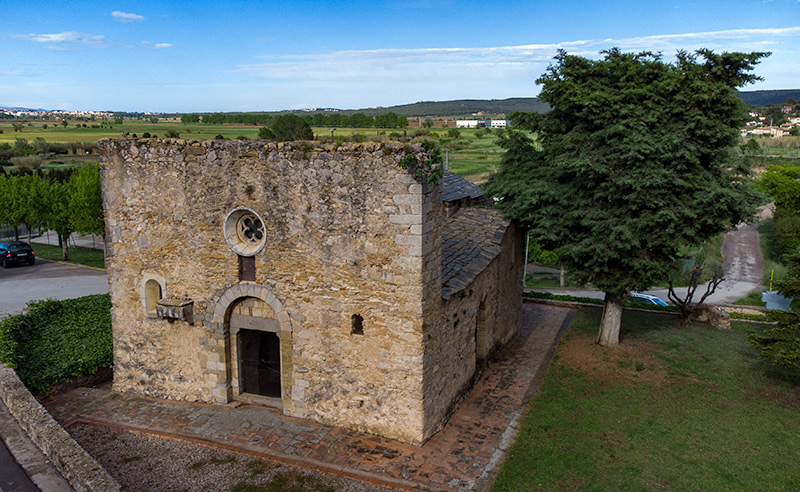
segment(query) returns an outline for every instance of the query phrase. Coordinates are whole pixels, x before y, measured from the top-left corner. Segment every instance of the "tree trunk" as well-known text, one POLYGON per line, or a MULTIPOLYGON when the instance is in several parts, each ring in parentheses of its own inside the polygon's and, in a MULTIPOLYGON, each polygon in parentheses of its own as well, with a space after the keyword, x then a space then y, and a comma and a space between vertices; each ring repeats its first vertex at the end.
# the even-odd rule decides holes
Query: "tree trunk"
POLYGON ((563 288, 565 287, 565 268, 563 264, 563 262, 560 267, 560 287, 563 288))
POLYGON ((62 248, 62 260, 65 261, 69 261, 68 246, 68 238, 64 238, 60 235, 59 234, 60 241, 62 248))
POLYGON ((605 347, 615 347, 619 345, 619 337, 622 313, 622 300, 616 296, 610 293, 605 293, 605 300, 598 337, 596 343, 605 347))

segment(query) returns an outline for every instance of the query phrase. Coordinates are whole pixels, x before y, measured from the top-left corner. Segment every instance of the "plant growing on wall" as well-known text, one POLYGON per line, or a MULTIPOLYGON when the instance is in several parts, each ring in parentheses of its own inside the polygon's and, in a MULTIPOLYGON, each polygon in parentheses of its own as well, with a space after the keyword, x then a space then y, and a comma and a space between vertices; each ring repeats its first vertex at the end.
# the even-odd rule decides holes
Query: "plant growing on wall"
POLYGON ((427 152, 429 157, 426 159, 419 159, 416 155, 410 154, 402 158, 398 164, 402 168, 407 170, 413 174, 415 180, 420 183, 427 183, 431 185, 437 184, 439 179, 443 176, 443 171, 441 166, 442 158, 440 146, 437 142, 430 140, 425 140, 419 143, 427 152))

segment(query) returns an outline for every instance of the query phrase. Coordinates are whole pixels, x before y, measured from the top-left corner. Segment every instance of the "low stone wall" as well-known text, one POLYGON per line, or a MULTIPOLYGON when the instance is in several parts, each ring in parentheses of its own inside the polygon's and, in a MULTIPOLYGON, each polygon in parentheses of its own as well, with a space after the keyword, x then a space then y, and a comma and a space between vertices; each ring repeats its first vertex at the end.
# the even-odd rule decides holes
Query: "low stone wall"
POLYGON ((0 364, 0 397, 8 408, 10 412, 31 439, 50 459, 55 467, 77 492, 113 492, 121 490, 119 484, 82 448, 70 436, 50 415, 28 391, 12 369, 0 364))

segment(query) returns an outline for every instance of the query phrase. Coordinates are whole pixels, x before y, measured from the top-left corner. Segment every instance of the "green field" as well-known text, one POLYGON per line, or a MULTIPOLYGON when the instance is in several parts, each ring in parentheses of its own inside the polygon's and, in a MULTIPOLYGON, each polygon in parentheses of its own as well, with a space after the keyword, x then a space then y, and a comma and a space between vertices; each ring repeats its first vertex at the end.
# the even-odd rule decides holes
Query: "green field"
POLYGON ((114 125, 98 122, 78 122, 87 125, 87 128, 77 127, 72 122, 65 128, 57 122, 32 122, 30 126, 25 126, 22 132, 15 132, 10 122, 0 122, 0 143, 5 142, 13 143, 16 138, 24 138, 31 142, 39 136, 49 142, 95 142, 102 138, 120 138, 120 132, 128 132, 131 136, 135 134, 140 137, 146 132, 163 137, 165 133, 171 130, 178 132, 182 138, 193 138, 210 139, 219 134, 226 138, 234 139, 240 136, 255 138, 260 127, 249 125, 219 125, 183 124, 178 121, 165 121, 154 124, 149 122, 135 120, 131 121, 126 120, 122 125, 114 125), (92 128, 91 125, 102 126, 102 128, 92 128), (42 128, 42 124, 47 124, 47 129, 42 128))
MULTIPOLYGON (((163 138, 168 131, 178 132, 181 138, 194 139, 213 139, 219 135, 227 139, 245 138, 250 139, 256 138, 260 127, 255 125, 210 125, 198 123, 184 124, 178 121, 162 121, 155 123, 139 120, 124 120, 123 124, 115 125, 98 121, 90 122, 70 122, 65 129, 58 121, 38 121, 27 123, 22 132, 15 132, 10 121, 0 121, 0 144, 5 142, 13 145, 16 138, 22 138, 31 143, 37 138, 42 138, 48 142, 88 142, 95 143, 102 138, 122 138, 120 132, 127 133, 129 137, 141 137, 146 133, 163 138), (86 124, 87 127, 76 127, 75 123, 86 124)), ((460 134, 457 139, 446 138, 448 128, 436 128, 431 132, 440 136, 436 138, 445 149, 449 149, 449 165, 454 172, 478 183, 484 181, 489 172, 500 160, 503 150, 495 144, 495 135, 487 135, 477 139, 475 129, 459 129, 460 134)), ((388 140, 390 134, 394 133, 411 137, 418 132, 419 128, 394 129, 356 128, 340 128, 335 131, 334 137, 351 139, 353 134, 358 133, 362 135, 368 140, 388 140)), ((316 138, 330 139, 331 133, 329 128, 313 128, 316 138)), ((65 157, 57 155, 52 160, 63 161, 65 157)))

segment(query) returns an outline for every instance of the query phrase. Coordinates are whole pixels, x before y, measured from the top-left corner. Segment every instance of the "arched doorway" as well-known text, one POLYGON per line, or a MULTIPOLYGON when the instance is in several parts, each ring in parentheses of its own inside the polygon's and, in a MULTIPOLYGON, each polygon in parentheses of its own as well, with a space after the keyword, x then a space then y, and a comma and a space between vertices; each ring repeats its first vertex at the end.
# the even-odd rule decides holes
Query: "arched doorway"
POLYGON ((288 314, 282 304, 271 291, 264 287, 250 283, 243 283, 232 287, 221 296, 215 307, 214 321, 221 331, 220 335, 227 340, 225 353, 227 371, 226 382, 229 389, 229 398, 247 402, 285 408, 291 403, 291 378, 292 328, 288 314))
POLYGON ((238 365, 238 384, 240 393, 271 398, 281 398, 280 340, 278 336, 280 325, 269 305, 262 300, 250 297, 237 299, 231 307, 229 318, 229 325, 233 344, 235 344, 238 357, 233 362, 238 365))

